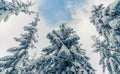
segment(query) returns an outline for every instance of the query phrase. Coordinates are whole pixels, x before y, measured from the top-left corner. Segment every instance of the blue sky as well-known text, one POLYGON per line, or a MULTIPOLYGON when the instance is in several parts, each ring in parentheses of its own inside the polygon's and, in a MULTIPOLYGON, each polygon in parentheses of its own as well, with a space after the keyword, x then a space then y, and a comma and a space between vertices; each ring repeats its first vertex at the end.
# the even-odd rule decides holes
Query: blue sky
POLYGON ((49 22, 50 25, 54 25, 58 23, 63 23, 61 22, 65 23, 63 22, 68 22, 72 20, 71 13, 71 12, 67 7, 68 4, 72 5, 73 9, 76 5, 77 6, 85 2, 87 0, 44 0, 43 4, 40 6, 40 12, 43 18, 45 18, 48 24, 49 22))

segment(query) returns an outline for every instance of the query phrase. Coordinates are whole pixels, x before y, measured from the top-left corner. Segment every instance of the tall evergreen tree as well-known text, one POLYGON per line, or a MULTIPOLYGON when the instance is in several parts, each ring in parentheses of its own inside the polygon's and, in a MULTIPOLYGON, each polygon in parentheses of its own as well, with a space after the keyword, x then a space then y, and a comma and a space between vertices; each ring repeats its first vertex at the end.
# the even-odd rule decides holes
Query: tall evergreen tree
POLYGON ((85 50, 82 49, 79 44, 78 40, 80 39, 78 35, 76 35, 76 32, 72 30, 74 29, 68 27, 64 24, 62 24, 61 26, 60 24, 60 29, 58 30, 53 30, 52 32, 48 33, 47 37, 50 41, 51 43, 52 44, 42 50, 43 51, 43 55, 38 59, 34 62, 33 62, 29 68, 30 70, 34 72, 34 74, 95 74, 95 70, 93 69, 91 65, 88 61, 89 58, 86 56, 85 55, 85 50))
POLYGON ((100 53, 100 57, 101 57, 100 61, 100 65, 101 63, 103 67, 103 72, 105 72, 106 66, 110 74, 120 74, 120 0, 115 0, 115 2, 114 2, 108 6, 107 7, 103 7, 103 5, 102 4, 97 6, 94 6, 92 11, 91 22, 93 23, 97 30, 99 34, 103 37, 104 37, 104 40, 102 40, 98 37, 94 38, 95 42, 94 47, 96 47, 96 50, 95 51, 100 53))
POLYGON ((33 5, 32 4, 31 2, 25 3, 20 0, 12 0, 12 2, 9 2, 5 0, 0 0, 0 21, 4 19, 4 21, 7 21, 10 15, 14 14, 17 15, 21 12, 24 12, 26 14, 30 14, 34 12, 30 11, 29 12, 29 7, 33 5))
MULTIPOLYGON (((11 55, 10 55, 0 58, 0 68, 1 72, 0 74, 3 72, 5 74, 27 74, 24 72, 27 72, 27 69, 26 69, 29 64, 29 57, 28 52, 30 48, 34 48, 35 47, 34 44, 35 43, 37 42, 36 35, 37 37, 37 28, 36 28, 38 24, 37 24, 39 20, 38 14, 34 19, 34 20, 33 22, 28 25, 30 26, 25 26, 24 29, 26 32, 27 33, 21 34, 21 37, 17 38, 13 38, 16 40, 14 41, 20 42, 19 46, 17 47, 13 47, 7 50, 9 52, 13 54, 11 55)), ((29 72, 28 74, 30 74, 29 72)))

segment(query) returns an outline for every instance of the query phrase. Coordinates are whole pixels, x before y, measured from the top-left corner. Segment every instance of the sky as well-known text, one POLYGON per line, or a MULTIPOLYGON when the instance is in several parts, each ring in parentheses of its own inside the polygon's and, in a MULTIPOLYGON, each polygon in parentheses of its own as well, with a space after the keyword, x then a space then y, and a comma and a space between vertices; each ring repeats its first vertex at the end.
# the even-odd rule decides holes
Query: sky
MULTIPOLYGON (((104 6, 106 6, 113 2, 115 0, 31 0, 31 1, 36 3, 35 5, 30 8, 30 10, 37 11, 41 12, 40 13, 40 20, 38 28, 39 39, 38 37, 39 43, 36 44, 37 48, 38 49, 32 49, 30 52, 32 56, 32 57, 37 56, 36 58, 39 57, 41 52, 39 51, 50 44, 48 39, 46 39, 46 37, 47 33, 53 30, 53 29, 57 29, 60 24, 63 23, 67 23, 67 25, 73 28, 80 37, 80 43, 82 43, 82 48, 86 50, 86 55, 90 57, 91 58, 89 61, 96 70, 96 74, 108 74, 108 73, 107 69, 105 73, 102 72, 102 66, 99 65, 99 58, 100 60, 99 54, 93 52, 94 49, 92 48, 91 47, 93 43, 92 39, 91 41, 91 36, 94 35, 98 35, 98 34, 94 26, 90 23, 90 19, 89 19, 91 14, 90 13, 91 9, 93 5, 104 4, 104 6)), ((23 13, 20 13, 18 16, 12 15, 7 22, 5 22, 1 21, 0 24, 0 48, 0 55, 1 57, 7 55, 11 53, 7 53, 6 50, 11 47, 18 45, 14 40, 13 37, 19 37, 19 34, 24 33, 23 27, 29 23, 33 20, 34 14, 32 15, 27 15, 23 13)), ((28 1, 30 0, 21 0, 25 2, 28 1)), ((7 0, 9 1, 11 0, 7 0)))
POLYGON ((85 0, 44 0, 42 5, 39 7, 41 15, 46 19, 49 24, 54 25, 57 23, 60 23, 64 21, 65 22, 70 22, 72 19, 72 14, 70 10, 66 5, 71 4, 75 7, 76 6, 85 2, 85 0))

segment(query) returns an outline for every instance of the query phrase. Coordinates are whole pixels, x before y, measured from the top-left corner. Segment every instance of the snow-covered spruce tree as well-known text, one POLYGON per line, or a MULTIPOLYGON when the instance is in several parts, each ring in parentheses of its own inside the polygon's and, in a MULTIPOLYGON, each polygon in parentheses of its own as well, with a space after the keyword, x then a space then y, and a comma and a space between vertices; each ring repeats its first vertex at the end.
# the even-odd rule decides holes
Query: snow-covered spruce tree
POLYGON ((28 14, 34 13, 31 11, 29 11, 29 7, 33 5, 32 4, 31 2, 25 3, 20 0, 12 0, 12 2, 11 2, 4 0, 0 0, 0 21, 4 19, 4 21, 7 21, 10 15, 14 14, 17 15, 21 12, 25 12, 23 13, 28 14))
POLYGON ((102 7, 104 6, 102 4, 97 6, 94 6, 92 11, 91 22, 93 23, 97 30, 99 34, 103 37, 104 37, 104 40, 102 40, 98 37, 94 38, 95 42, 96 43, 92 46, 96 47, 96 48, 95 52, 99 52, 100 54, 101 59, 100 60, 100 65, 101 63, 103 67, 103 71, 104 73, 106 68, 107 68, 110 74, 120 74, 120 0, 116 0, 116 1, 106 7, 102 7))
POLYGON ((53 30, 52 32, 48 33, 47 37, 50 41, 51 43, 52 44, 42 50, 43 51, 43 55, 33 63, 32 62, 31 66, 28 68, 34 72, 34 74, 95 74, 95 70, 93 69, 91 65, 88 61, 89 58, 86 56, 85 55, 85 50, 83 50, 80 46, 78 42, 79 38, 77 34, 76 36, 75 30, 74 32, 73 29, 68 27, 64 24, 62 24, 61 26, 60 24, 60 29, 58 30, 53 30))
MULTIPOLYGON (((25 26, 24 29, 26 32, 27 33, 21 34, 21 37, 19 38, 14 38, 17 42, 21 42, 20 43, 18 47, 13 47, 7 50, 9 52, 13 54, 11 55, 10 55, 0 58, 0 68, 1 72, 0 74, 2 74, 3 71, 3 74, 27 74, 24 72, 27 72, 27 69, 26 69, 29 63, 29 57, 28 52, 30 48, 34 48, 35 47, 34 44, 35 43, 37 42, 37 38, 36 40, 37 34, 37 24, 39 20, 38 15, 34 18, 34 21, 33 22, 28 25, 30 26, 25 26)), ((30 74, 29 72, 28 74, 30 74)))

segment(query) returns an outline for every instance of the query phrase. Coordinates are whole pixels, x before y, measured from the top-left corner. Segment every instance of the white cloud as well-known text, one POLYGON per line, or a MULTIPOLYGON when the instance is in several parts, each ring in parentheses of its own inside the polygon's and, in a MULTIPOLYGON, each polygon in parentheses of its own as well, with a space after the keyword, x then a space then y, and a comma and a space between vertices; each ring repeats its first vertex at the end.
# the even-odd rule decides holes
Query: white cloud
MULTIPOLYGON (((113 0, 87 0, 87 1, 79 6, 75 7, 77 8, 72 7, 72 5, 68 5, 67 8, 69 8, 71 11, 73 20, 69 23, 73 26, 71 27, 74 27, 74 31, 75 29, 78 35, 79 35, 81 39, 80 42, 82 42, 83 46, 82 46, 85 50, 86 48, 87 53, 87 57, 88 55, 91 59, 90 58, 90 62, 95 69, 97 70, 96 73, 97 74, 103 74, 102 66, 99 65, 99 61, 100 59, 99 54, 93 53, 91 52, 95 49, 91 48, 91 47, 93 43, 92 39, 91 41, 91 36, 94 35, 98 35, 98 33, 97 33, 95 28, 91 22, 90 24, 90 19, 89 19, 91 14, 89 13, 91 13, 91 9, 93 5, 105 4, 103 5, 106 6, 113 2, 113 0)), ((105 74, 108 74, 108 72, 106 69, 106 73, 104 73, 105 74)))

